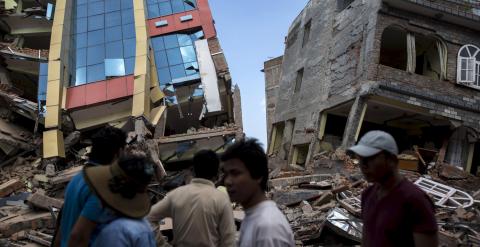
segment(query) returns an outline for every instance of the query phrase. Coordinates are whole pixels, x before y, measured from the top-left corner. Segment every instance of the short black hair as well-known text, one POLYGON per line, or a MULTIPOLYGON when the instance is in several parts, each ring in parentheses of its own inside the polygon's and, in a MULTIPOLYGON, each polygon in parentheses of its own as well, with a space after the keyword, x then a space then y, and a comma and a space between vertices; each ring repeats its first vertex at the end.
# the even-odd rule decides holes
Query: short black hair
POLYGON ((193 165, 195 176, 195 177, 202 178, 210 180, 214 178, 218 175, 219 171, 219 159, 217 155, 214 151, 210 150, 202 150, 198 152, 194 155, 193 161, 193 165))
POLYGON ((127 178, 121 176, 117 177, 113 177, 109 182, 110 190, 115 193, 119 193, 125 198, 133 198, 137 193, 145 191, 148 185, 152 179, 154 175, 154 168, 153 161, 147 157, 146 153, 140 152, 136 152, 123 155, 119 158, 118 164, 125 174, 126 174, 127 178))
POLYGON ((94 162, 102 164, 110 164, 118 153, 120 149, 125 147, 126 143, 126 139, 127 135, 123 130, 110 126, 105 126, 91 137, 92 141, 92 147, 91 151, 89 155, 89 159, 94 162))
POLYGON ((238 159, 243 162, 243 163, 249 172, 252 178, 257 179, 262 178, 260 186, 263 191, 267 191, 267 184, 269 172, 268 169, 268 159, 261 145, 257 139, 253 138, 249 138, 247 139, 243 139, 236 142, 228 148, 225 152, 221 157, 221 161, 225 161, 233 159, 238 159))

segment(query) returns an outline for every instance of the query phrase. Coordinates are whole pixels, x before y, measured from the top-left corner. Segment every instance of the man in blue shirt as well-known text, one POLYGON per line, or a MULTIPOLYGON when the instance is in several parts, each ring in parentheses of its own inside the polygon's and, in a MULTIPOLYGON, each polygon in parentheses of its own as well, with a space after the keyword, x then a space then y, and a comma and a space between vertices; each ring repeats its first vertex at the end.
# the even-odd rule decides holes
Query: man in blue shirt
POLYGON ((89 167, 85 168, 85 179, 90 187, 106 207, 110 208, 119 218, 113 221, 101 229, 93 244, 94 247, 112 246, 119 247, 156 247, 155 237, 150 225, 144 218, 150 210, 150 199, 147 191, 147 187, 153 177, 154 171, 154 163, 142 152, 137 152, 126 154, 116 162, 109 166, 105 166, 89 167))
MULTIPOLYGON (((54 246, 70 247, 75 246, 88 246, 88 244, 93 242, 96 234, 95 230, 98 224, 102 224, 107 223, 115 219, 115 215, 107 209, 103 207, 97 196, 92 193, 84 178, 84 173, 83 171, 74 177, 68 185, 65 192, 65 202, 61 214, 60 225, 56 234, 54 246)), ((105 127, 92 137, 92 147, 86 167, 101 165, 109 165, 117 159, 125 146, 126 134, 122 130, 112 127, 105 127)))

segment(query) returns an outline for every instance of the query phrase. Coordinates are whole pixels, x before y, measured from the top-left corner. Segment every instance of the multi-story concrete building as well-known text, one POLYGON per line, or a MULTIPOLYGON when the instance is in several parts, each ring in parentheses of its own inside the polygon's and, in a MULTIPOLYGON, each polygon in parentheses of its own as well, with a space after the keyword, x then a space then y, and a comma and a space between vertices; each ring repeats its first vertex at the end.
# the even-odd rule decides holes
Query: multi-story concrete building
MULTIPOLYGON (((160 147, 160 160, 171 161, 188 159, 193 152, 202 148, 220 149, 241 131, 240 93, 238 87, 233 88, 229 70, 218 39, 208 0, 62 0, 52 1, 8 0, 4 6, 3 17, 10 26, 4 29, 12 43, 6 44, 8 49, 22 46, 40 49, 38 56, 34 55, 29 66, 22 67, 23 73, 30 74, 42 83, 33 85, 21 97, 30 96, 32 101, 37 101, 35 91, 39 88, 38 107, 44 116, 43 149, 44 158, 65 156, 63 141, 65 134, 76 129, 88 135, 93 130, 106 124, 132 131, 146 125, 160 147), (30 16, 25 12, 32 7, 37 10, 36 16, 30 16)), ((7 64, 7 75, 17 63, 13 65, 7 64)))
MULTIPOLYGON (((412 150, 414 145, 438 151, 438 159, 460 167, 473 173, 477 172, 480 156, 479 134, 480 128, 480 8, 478 1, 456 0, 429 1, 425 0, 343 0, 330 1, 311 0, 294 21, 289 30, 281 68, 281 76, 275 102, 273 122, 269 142, 269 153, 275 153, 280 161, 307 165, 314 154, 339 147, 344 149, 355 143, 362 134, 373 129, 387 130, 394 135, 402 152, 412 150)), ((272 80, 267 73, 267 82, 272 80)))

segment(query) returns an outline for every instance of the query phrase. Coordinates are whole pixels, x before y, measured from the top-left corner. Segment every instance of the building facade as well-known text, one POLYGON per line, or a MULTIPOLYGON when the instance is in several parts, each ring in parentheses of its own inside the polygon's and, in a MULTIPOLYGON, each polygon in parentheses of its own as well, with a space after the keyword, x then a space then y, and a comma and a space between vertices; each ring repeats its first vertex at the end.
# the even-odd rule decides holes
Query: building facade
POLYGON ((63 140, 65 128, 87 132, 107 124, 130 130, 137 128, 130 125, 139 120, 152 131, 151 135, 160 145, 160 160, 188 159, 187 151, 193 152, 202 146, 218 149, 241 131, 241 124, 235 124, 235 107, 241 102, 234 102, 234 95, 241 92, 233 89, 229 69, 218 40, 211 11, 206 0, 57 0, 54 6, 46 80, 45 100, 40 102, 45 112, 45 130, 43 134, 44 158, 65 157, 63 140), (204 139, 209 139, 220 139, 210 146, 205 146, 204 139))
POLYGON ((480 128, 480 109, 478 104, 480 99, 480 4, 475 1, 448 0, 440 1, 406 0, 347 0, 329 1, 311 0, 292 24, 286 38, 286 46, 281 67, 282 73, 275 101, 273 122, 270 128, 269 152, 285 163, 308 164, 314 154, 339 148, 344 149, 355 143, 362 134, 373 129, 383 129, 393 134, 402 152, 411 152, 415 146, 438 152, 438 159, 476 174, 480 160, 479 132, 480 128))

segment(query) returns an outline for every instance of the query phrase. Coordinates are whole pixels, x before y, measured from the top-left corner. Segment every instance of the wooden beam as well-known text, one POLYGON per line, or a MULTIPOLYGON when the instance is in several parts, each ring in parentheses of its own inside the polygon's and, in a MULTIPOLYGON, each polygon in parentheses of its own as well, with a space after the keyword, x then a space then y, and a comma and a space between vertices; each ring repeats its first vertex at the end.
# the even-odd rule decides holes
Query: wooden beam
POLYGON ((320 116, 319 126, 318 137, 319 140, 323 140, 325 134, 325 130, 327 121, 327 116, 329 115, 325 112, 322 112, 320 116))
POLYGON ((367 103, 365 103, 362 110, 359 120, 358 125, 356 131, 355 138, 355 142, 359 140, 358 139, 361 129, 364 119, 367 108, 367 103))
POLYGON ((277 132, 277 125, 273 124, 273 129, 271 134, 270 143, 268 143, 269 147, 268 145, 268 154, 273 154, 276 138, 277 132))
POLYGON ((218 136, 231 135, 235 135, 237 130, 235 128, 234 130, 216 131, 209 132, 203 133, 202 132, 191 134, 179 136, 169 137, 164 137, 157 139, 157 140, 159 144, 163 144, 179 142, 185 141, 202 139, 214 137, 218 136))
POLYGON ((472 166, 474 154, 475 148, 475 143, 470 143, 469 146, 468 156, 467 163, 466 172, 471 173, 472 166))

